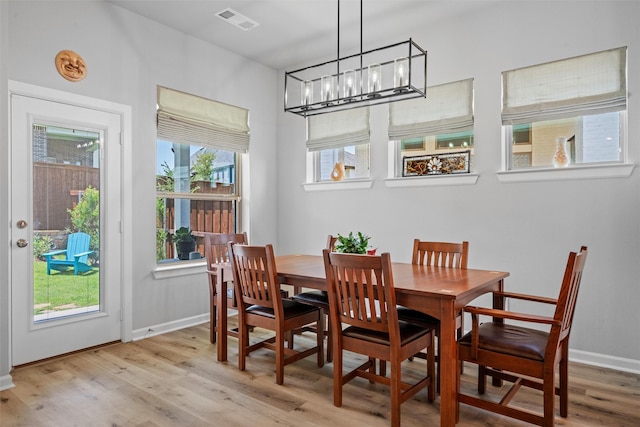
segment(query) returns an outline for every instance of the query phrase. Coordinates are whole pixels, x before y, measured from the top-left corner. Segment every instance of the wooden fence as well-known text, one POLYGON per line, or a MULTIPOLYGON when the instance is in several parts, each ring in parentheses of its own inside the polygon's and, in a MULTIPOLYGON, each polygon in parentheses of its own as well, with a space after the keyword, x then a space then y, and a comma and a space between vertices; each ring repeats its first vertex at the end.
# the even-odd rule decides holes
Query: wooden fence
MULTIPOLYGON (((196 236, 196 250, 204 256, 204 233, 236 233, 236 201, 232 200, 190 200, 190 228, 194 236, 196 236)), ((194 193, 221 194, 233 194, 234 189, 233 185, 219 185, 211 187, 206 183, 193 183, 198 186, 194 193)), ((175 224, 175 199, 166 198, 166 226, 170 234, 174 234, 175 224)), ((174 245, 171 239, 167 239, 165 246, 166 258, 169 259, 176 257, 174 245)))
POLYGON ((33 230, 63 230, 72 226, 68 209, 73 209, 78 202, 83 191, 89 186, 100 190, 100 180, 99 169, 90 167, 56 163, 33 162, 33 180, 34 184, 33 195, 33 230))

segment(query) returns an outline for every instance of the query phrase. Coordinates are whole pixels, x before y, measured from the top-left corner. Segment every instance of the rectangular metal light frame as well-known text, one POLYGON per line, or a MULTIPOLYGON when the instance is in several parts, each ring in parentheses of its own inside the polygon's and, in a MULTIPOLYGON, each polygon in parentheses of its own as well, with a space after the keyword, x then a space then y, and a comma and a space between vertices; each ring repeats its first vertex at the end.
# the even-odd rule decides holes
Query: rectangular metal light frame
POLYGON ((358 53, 293 71, 285 72, 284 95, 284 111, 293 113, 304 117, 355 108, 393 102, 401 100, 426 96, 427 78, 427 53, 411 39, 365 52, 358 53), (406 85, 395 87, 394 82, 394 65, 395 59, 408 58, 408 80, 406 85), (321 82, 323 76, 333 76, 337 84, 337 98, 330 100, 320 100, 321 82), (379 65, 382 72, 382 84, 380 90, 369 92, 367 87, 368 67, 375 64, 379 65), (355 71, 357 78, 356 93, 352 96, 344 96, 344 73, 347 69, 355 71), (313 90, 313 100, 307 103, 303 103, 302 94, 302 82, 311 82, 313 90))

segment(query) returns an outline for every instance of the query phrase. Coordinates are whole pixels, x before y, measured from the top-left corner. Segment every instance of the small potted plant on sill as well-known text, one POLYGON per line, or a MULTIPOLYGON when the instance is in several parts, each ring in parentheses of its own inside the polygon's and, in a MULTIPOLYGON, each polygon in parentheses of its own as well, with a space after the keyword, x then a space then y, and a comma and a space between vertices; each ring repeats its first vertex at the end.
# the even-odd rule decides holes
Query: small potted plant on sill
POLYGON ((377 249, 369 248, 369 243, 370 237, 358 231, 356 236, 351 231, 347 237, 338 234, 336 243, 335 244, 335 251, 338 252, 343 253, 364 254, 375 255, 377 249))
POLYGON ((173 242, 175 243, 178 259, 183 260, 188 260, 191 252, 195 251, 196 240, 191 231, 188 227, 181 227, 176 230, 173 236, 173 242))

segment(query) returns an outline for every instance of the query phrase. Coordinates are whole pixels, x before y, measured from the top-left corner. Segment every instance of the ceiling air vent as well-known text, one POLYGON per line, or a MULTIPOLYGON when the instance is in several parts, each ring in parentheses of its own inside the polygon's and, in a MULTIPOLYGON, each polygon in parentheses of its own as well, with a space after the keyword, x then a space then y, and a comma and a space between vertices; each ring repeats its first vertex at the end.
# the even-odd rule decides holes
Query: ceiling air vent
POLYGON ((260 25, 260 24, 253 20, 245 16, 230 8, 227 8, 217 13, 216 12, 216 16, 225 21, 245 31, 250 30, 260 25))

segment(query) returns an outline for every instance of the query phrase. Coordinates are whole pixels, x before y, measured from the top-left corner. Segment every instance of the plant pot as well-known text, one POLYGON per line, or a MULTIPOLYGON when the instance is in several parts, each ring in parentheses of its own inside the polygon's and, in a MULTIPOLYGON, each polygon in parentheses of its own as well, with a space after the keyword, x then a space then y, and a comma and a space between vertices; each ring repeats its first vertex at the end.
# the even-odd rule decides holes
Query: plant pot
POLYGON ((183 260, 188 260, 191 252, 195 251, 196 241, 194 240, 186 240, 184 241, 176 242, 176 250, 178 259, 183 260))

